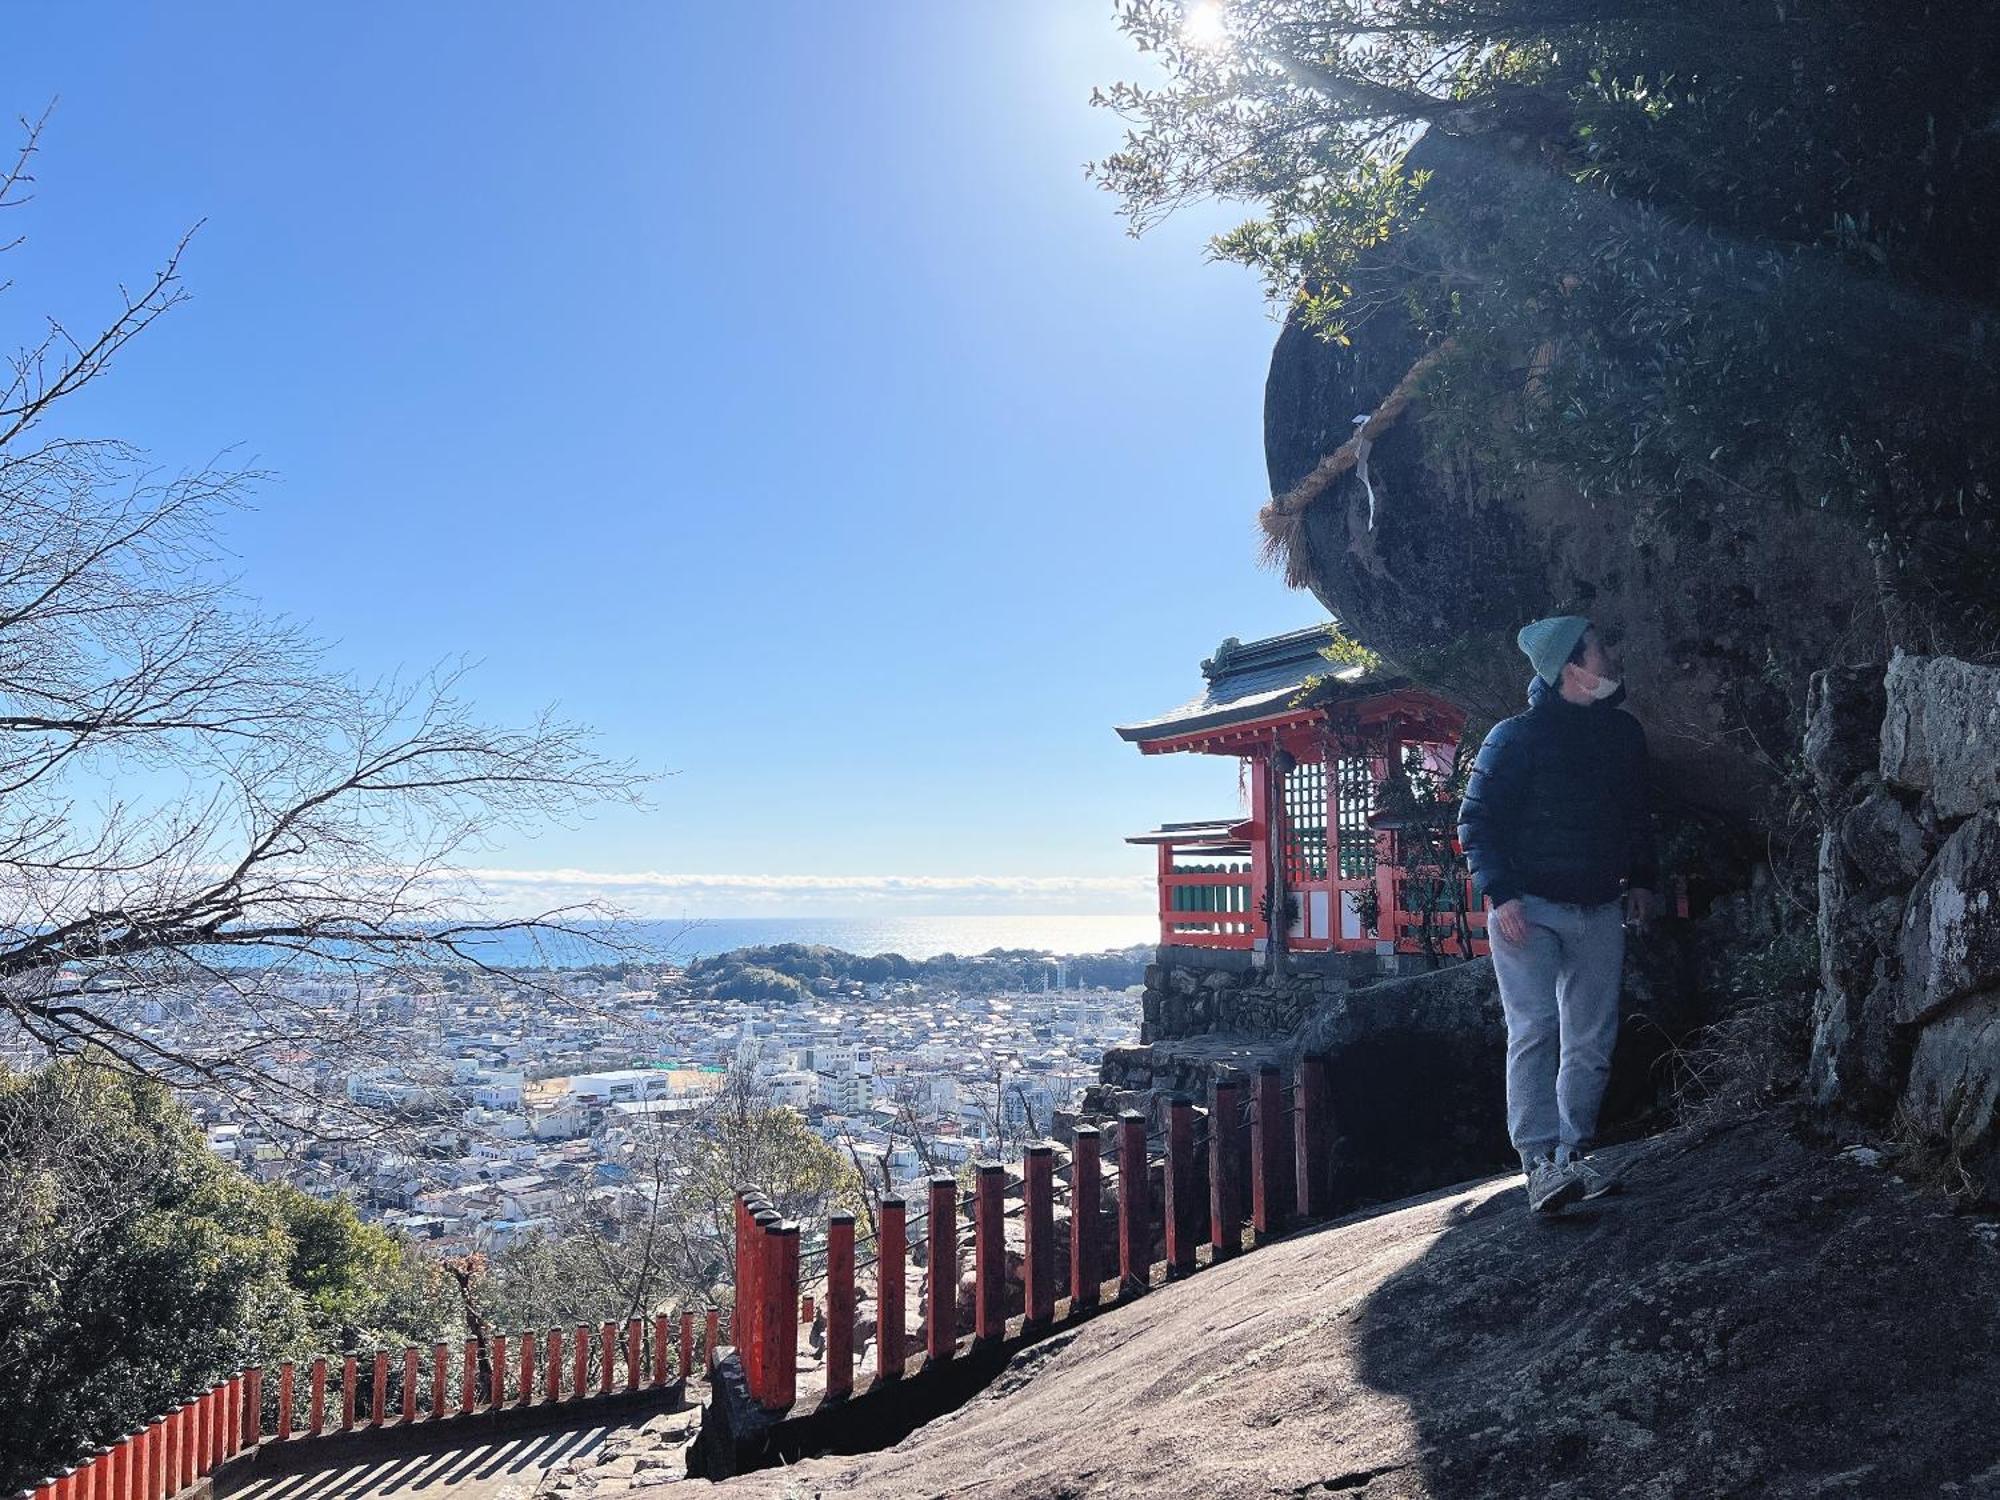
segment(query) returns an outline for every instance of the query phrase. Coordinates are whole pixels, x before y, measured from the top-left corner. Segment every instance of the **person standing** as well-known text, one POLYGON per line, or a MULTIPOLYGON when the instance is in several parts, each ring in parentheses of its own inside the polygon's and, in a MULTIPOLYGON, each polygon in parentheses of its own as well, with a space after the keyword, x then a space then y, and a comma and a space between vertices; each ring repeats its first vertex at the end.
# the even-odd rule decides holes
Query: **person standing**
POLYGON ((1536 620, 1521 628, 1516 641, 1533 666, 1527 711, 1497 723, 1484 739, 1468 779, 1457 830, 1478 898, 1488 903, 1487 931, 1508 1033, 1505 1081, 1509 1138, 1522 1159, 1531 1210, 1547 1214, 1618 1189, 1618 1182, 1588 1159, 1616 1039, 1626 926, 1652 918, 1656 878, 1644 729, 1621 705, 1627 695, 1616 664, 1587 617, 1568 615, 1536 620))

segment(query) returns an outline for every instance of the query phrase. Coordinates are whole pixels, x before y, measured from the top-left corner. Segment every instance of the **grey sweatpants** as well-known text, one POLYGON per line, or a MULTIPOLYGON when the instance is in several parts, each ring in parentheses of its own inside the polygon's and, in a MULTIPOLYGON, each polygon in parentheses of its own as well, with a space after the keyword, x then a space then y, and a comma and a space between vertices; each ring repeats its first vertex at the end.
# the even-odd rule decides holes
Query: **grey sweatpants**
POLYGON ((1625 933, 1621 900, 1591 905, 1560 903, 1527 893, 1520 898, 1529 931, 1525 943, 1511 945, 1492 929, 1491 950, 1507 1025, 1506 1097, 1508 1133, 1526 1168, 1538 1157, 1586 1150, 1594 1136, 1617 1033, 1625 933))

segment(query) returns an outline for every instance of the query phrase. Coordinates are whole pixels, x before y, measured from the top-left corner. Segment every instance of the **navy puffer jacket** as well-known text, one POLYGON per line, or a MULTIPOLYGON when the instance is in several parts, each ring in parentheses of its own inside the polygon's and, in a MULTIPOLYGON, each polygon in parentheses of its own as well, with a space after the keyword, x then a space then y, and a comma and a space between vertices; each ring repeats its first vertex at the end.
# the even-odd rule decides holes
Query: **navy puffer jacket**
POLYGON ((1620 710, 1624 688, 1593 704, 1573 705, 1537 675, 1528 684, 1529 711, 1501 721, 1489 731, 1475 759, 1459 814, 1458 833, 1478 894, 1497 905, 1527 892, 1560 902, 1594 904, 1615 899, 1623 886, 1654 889, 1655 875, 1645 730, 1633 716, 1620 710))

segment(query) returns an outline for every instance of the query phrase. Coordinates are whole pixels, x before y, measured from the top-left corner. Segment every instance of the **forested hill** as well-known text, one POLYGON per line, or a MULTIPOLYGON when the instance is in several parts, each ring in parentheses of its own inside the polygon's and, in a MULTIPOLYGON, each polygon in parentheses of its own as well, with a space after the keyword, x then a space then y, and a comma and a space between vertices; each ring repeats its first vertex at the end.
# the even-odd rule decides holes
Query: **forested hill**
POLYGON ((1038 990, 1055 981, 1055 965, 1060 961, 1067 986, 1122 988, 1140 983, 1152 950, 1145 946, 1097 954, 1060 957, 1032 950, 992 949, 977 955, 942 954, 918 961, 897 954, 859 955, 823 945, 788 943, 745 948, 695 961, 686 972, 689 984, 718 994, 780 997, 807 990, 822 981, 876 983, 907 981, 923 986, 986 993, 1015 989, 1038 990))

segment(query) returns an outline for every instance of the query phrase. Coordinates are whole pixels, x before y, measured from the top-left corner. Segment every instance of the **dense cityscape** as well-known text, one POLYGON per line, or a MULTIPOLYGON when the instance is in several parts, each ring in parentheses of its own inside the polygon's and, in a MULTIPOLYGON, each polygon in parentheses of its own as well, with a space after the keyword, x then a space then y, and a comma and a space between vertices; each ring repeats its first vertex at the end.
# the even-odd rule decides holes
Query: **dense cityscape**
MULTIPOLYGON (((282 1114, 238 1094, 195 1088, 185 1094, 214 1151, 262 1181, 286 1181, 320 1198, 347 1197, 363 1215, 444 1255, 499 1251, 564 1224, 617 1220, 645 1190, 640 1155, 716 1101, 733 1075, 756 1103, 793 1110, 876 1189, 902 1188, 1046 1133, 1096 1075, 1105 1048, 1136 1038, 1140 1008, 1131 990, 1078 983, 1062 959, 1031 960, 1041 986, 1022 985, 1023 956, 960 959, 948 977, 817 978, 790 982, 781 996, 726 997, 701 972, 667 964, 494 976, 467 970, 419 970, 360 978, 298 975, 261 982, 269 1001, 292 1008, 291 1041, 267 1054, 262 1068, 277 1083, 343 1100, 351 1120, 377 1116, 394 1128, 314 1134, 286 1126, 282 1114), (355 1048, 357 1018, 369 1045, 355 1048)), ((149 1044, 188 1054, 222 1026, 246 1026, 240 986, 218 985, 204 992, 133 1000, 131 1028, 149 1044)), ((0 1062, 29 1067, 38 1059, 19 1036, 0 1044, 0 1062)))

